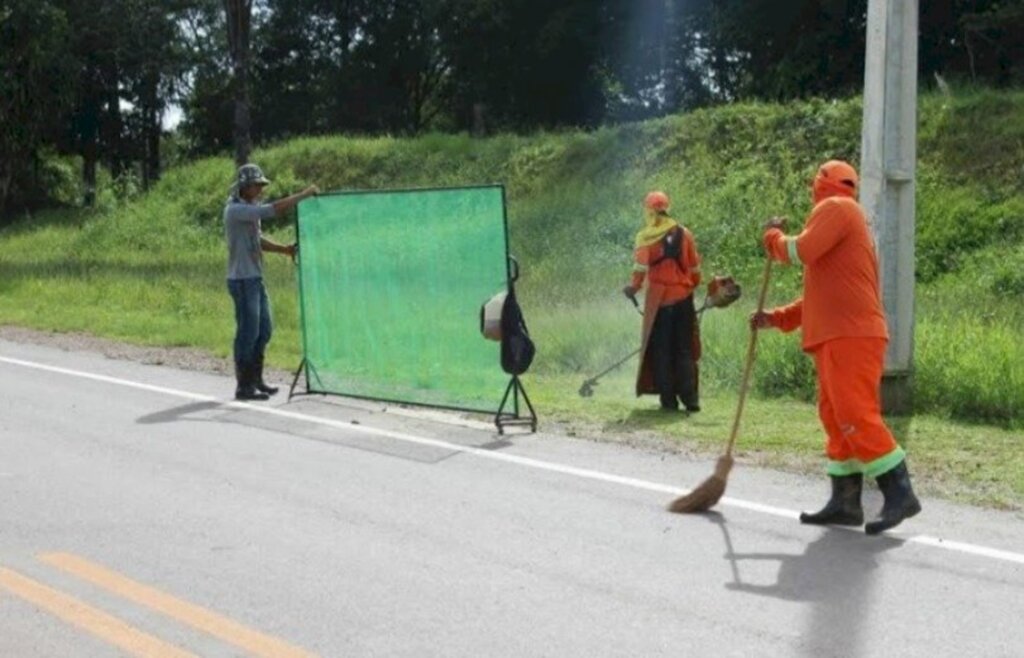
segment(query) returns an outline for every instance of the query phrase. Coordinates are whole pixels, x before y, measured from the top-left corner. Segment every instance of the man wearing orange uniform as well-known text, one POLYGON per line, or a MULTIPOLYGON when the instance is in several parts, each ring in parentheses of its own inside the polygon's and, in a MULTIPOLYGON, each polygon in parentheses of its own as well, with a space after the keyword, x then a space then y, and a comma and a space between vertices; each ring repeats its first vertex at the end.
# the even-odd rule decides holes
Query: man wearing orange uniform
POLYGON ((658 392, 663 410, 678 410, 680 400, 687 411, 692 413, 700 410, 699 404, 696 359, 699 347, 693 291, 701 282, 700 261, 693 235, 668 215, 669 199, 663 192, 653 191, 644 200, 645 226, 638 233, 635 240, 635 264, 631 282, 622 291, 632 299, 647 280, 640 365, 636 387, 637 395, 658 392))
POLYGON ((827 436, 828 473, 832 482, 832 496, 824 508, 815 514, 801 513, 800 522, 812 524, 861 525, 864 517, 861 501, 864 474, 876 478, 885 500, 879 517, 865 525, 867 534, 878 534, 919 513, 921 506, 913 491, 903 449, 898 445, 881 417, 879 393, 888 333, 880 298, 877 256, 865 213, 855 198, 858 179, 855 169, 843 161, 830 161, 821 166, 813 182, 813 208, 800 235, 785 236, 782 219, 769 220, 762 240, 770 259, 803 266, 803 296, 787 306, 752 315, 751 324, 756 329, 775 327, 787 333, 802 327, 802 348, 814 358, 818 379, 819 414, 827 436))

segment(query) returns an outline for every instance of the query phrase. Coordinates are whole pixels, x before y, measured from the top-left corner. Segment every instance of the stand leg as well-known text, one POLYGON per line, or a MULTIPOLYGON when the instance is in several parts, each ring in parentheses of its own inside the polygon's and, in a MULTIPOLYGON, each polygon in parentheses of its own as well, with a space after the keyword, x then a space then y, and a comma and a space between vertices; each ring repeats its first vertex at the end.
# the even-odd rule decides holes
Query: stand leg
POLYGON ((290 386, 288 399, 289 403, 294 394, 294 391, 298 381, 300 375, 306 368, 307 364, 305 358, 303 358, 295 373, 291 386, 290 386))
POLYGON ((499 434, 503 434, 505 425, 529 425, 532 431, 536 432, 537 417, 534 409, 518 376, 513 376, 507 387, 495 418, 495 423, 499 434), (523 400, 530 412, 529 418, 520 418, 519 397, 522 393, 523 400), (512 400, 513 413, 510 414, 503 412, 511 394, 512 400))

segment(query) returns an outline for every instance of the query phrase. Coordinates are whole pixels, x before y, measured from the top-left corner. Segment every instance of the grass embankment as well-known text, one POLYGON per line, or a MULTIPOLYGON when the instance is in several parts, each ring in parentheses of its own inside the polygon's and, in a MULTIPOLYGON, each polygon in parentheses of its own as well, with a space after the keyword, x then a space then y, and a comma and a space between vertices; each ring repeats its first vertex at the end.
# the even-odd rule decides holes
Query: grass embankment
MULTIPOLYGON (((571 132, 474 140, 464 136, 433 135, 411 140, 324 138, 300 139, 254 154, 276 183, 270 192, 279 196, 314 181, 324 189, 457 185, 501 181, 508 187, 512 250, 525 266, 519 293, 540 353, 526 382, 545 419, 559 420, 577 431, 600 429, 615 435, 642 433, 683 438, 702 448, 717 449, 727 434, 746 341, 745 320, 760 271, 759 226, 765 217, 787 213, 796 227, 809 208, 807 183, 817 163, 833 156, 859 161, 860 103, 853 100, 775 105, 737 105, 589 133, 571 132), (732 273, 745 285, 748 298, 732 309, 709 312, 703 323, 705 412, 685 422, 649 412, 652 402, 632 398, 632 362, 604 381, 590 400, 577 397, 582 380, 636 347, 638 317, 617 292, 629 274, 631 238, 639 223, 638 200, 650 187, 664 188, 674 200, 674 213, 696 233, 707 273, 732 273)), ((918 181, 918 289, 916 397, 919 415, 893 421, 918 470, 955 497, 1014 507, 1024 506, 1024 461, 1020 457, 1024 407, 1024 94, 980 91, 952 98, 931 95, 922 97, 918 181)), ((44 213, 0 232, 0 322, 61 331, 82 331, 138 343, 197 346, 226 357, 234 328, 225 286, 220 211, 233 168, 228 159, 210 159, 171 171, 148 194, 89 213, 77 209, 44 213)), ((756 389, 739 446, 777 465, 804 463, 820 451, 811 362, 799 352, 797 337, 767 334, 760 344, 756 389)), ((268 275, 277 329, 268 359, 276 366, 292 367, 301 356, 292 265, 270 255, 268 275)), ((783 303, 797 294, 799 272, 778 269, 770 294, 772 303, 783 303)), ((290 239, 290 219, 269 227, 282 240, 290 239)))

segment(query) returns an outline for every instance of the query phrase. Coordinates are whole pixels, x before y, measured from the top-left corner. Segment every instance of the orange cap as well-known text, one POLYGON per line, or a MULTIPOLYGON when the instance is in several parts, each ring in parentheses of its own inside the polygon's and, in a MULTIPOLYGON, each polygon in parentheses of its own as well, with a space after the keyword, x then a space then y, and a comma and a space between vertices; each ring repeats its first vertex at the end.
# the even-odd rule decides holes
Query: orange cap
POLYGON ((644 202, 644 206, 650 210, 659 211, 667 211, 670 204, 669 198, 664 192, 658 191, 652 191, 646 195, 644 202))

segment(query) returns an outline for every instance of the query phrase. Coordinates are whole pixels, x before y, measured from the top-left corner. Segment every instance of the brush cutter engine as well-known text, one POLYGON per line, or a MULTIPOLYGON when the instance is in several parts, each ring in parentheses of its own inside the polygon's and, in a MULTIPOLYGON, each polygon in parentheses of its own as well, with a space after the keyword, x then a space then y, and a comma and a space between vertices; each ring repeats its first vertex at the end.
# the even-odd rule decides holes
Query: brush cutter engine
POLYGON ((742 293, 740 285, 730 276, 715 276, 708 284, 704 303, 704 307, 709 308, 724 308, 729 306, 739 299, 742 293))

